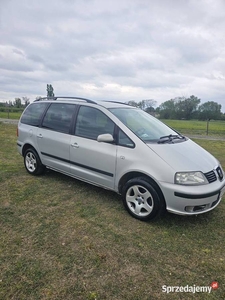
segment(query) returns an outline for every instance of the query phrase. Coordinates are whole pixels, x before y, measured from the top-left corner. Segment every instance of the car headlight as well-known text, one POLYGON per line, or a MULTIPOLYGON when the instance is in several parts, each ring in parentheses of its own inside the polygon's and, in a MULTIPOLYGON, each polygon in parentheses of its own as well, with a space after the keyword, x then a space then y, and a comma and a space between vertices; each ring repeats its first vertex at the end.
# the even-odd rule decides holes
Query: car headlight
POLYGON ((176 184, 187 185, 203 185, 208 183, 207 179, 206 178, 202 172, 196 171, 198 172, 177 172, 175 175, 175 182, 176 184))

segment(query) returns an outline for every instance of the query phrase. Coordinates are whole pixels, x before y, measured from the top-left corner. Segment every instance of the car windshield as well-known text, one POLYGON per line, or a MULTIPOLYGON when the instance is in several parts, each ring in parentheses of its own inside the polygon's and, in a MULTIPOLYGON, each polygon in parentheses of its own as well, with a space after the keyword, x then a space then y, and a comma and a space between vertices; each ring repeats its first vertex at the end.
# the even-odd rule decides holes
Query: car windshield
POLYGON ((132 108, 111 108, 110 111, 122 122, 131 130, 141 139, 146 142, 160 143, 173 142, 180 142, 185 138, 181 135, 160 121, 154 117, 145 112, 140 109, 132 108))

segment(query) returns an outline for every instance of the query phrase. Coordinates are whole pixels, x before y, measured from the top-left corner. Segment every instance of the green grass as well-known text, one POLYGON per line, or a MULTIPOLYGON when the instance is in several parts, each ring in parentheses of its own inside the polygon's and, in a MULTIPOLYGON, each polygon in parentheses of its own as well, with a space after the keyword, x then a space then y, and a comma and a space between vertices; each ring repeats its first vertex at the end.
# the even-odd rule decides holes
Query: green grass
MULTIPOLYGON (((184 134, 201 135, 206 135, 207 129, 207 123, 206 121, 188 120, 161 120, 169 126, 184 134)), ((209 122, 208 133, 208 135, 217 135, 222 137, 225 138, 225 121, 213 121, 213 120, 209 122)))
POLYGON ((21 112, 14 112, 0 111, 0 118, 13 119, 19 119, 21 115, 21 112))
MULTIPOLYGON (((224 255, 225 225, 225 204, 223 200, 211 213, 190 217, 184 217, 168 214, 158 221, 146 223, 136 220, 127 214, 123 207, 120 196, 51 171, 40 177, 33 177, 26 172, 22 160, 16 149, 16 125, 0 124, 0 226, 1 230, 0 249, 1 272, 0 277, 0 300, 19 299, 64 299, 68 300, 99 299, 126 299, 130 300, 165 299, 225 299, 225 259, 224 255), (162 285, 194 285, 207 286, 216 279, 221 287, 210 294, 186 294, 176 293, 165 295, 162 291, 162 285)), ((195 140, 217 157, 225 168, 224 141, 215 141, 195 140)))

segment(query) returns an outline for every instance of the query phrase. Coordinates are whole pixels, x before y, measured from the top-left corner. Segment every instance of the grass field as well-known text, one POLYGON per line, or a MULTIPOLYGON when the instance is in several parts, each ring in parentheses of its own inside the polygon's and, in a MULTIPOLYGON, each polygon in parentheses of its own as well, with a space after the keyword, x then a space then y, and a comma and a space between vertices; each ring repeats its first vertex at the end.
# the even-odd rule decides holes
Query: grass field
POLYGON ((0 111, 0 118, 4 118, 9 119, 7 118, 12 119, 19 119, 21 115, 21 112, 9 112, 9 113, 5 111, 4 112, 0 111))
MULTIPOLYGON (((169 126, 184 134, 201 135, 206 135, 207 129, 207 122, 205 121, 191 120, 161 120, 169 126)), ((209 122, 208 127, 208 135, 211 136, 220 136, 224 138, 225 138, 225 121, 213 121, 213 120, 209 122)))
MULTIPOLYGON (((26 172, 22 160, 16 149, 16 126, 0 123, 0 224, 1 228, 0 251, 1 268, 0 279, 0 300, 19 299, 64 299, 68 300, 121 299, 133 300, 162 299, 225 299, 225 258, 224 254, 225 226, 225 204, 223 200, 211 213, 190 217, 184 217, 168 214, 157 221, 145 223, 134 219, 124 210, 120 196, 51 171, 40 177, 33 177, 26 172), (176 293, 166 294, 162 292, 162 286, 209 286, 215 279, 219 284, 219 288, 209 293, 176 293)), ((224 141, 195 140, 217 157, 225 169, 224 141)))

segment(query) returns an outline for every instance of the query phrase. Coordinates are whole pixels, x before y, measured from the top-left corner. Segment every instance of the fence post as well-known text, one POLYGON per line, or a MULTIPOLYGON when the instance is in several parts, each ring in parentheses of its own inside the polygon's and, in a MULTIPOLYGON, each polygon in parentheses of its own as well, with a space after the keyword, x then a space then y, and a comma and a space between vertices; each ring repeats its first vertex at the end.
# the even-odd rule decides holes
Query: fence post
POLYGON ((210 119, 207 119, 207 128, 206 135, 208 135, 209 125, 210 119))

